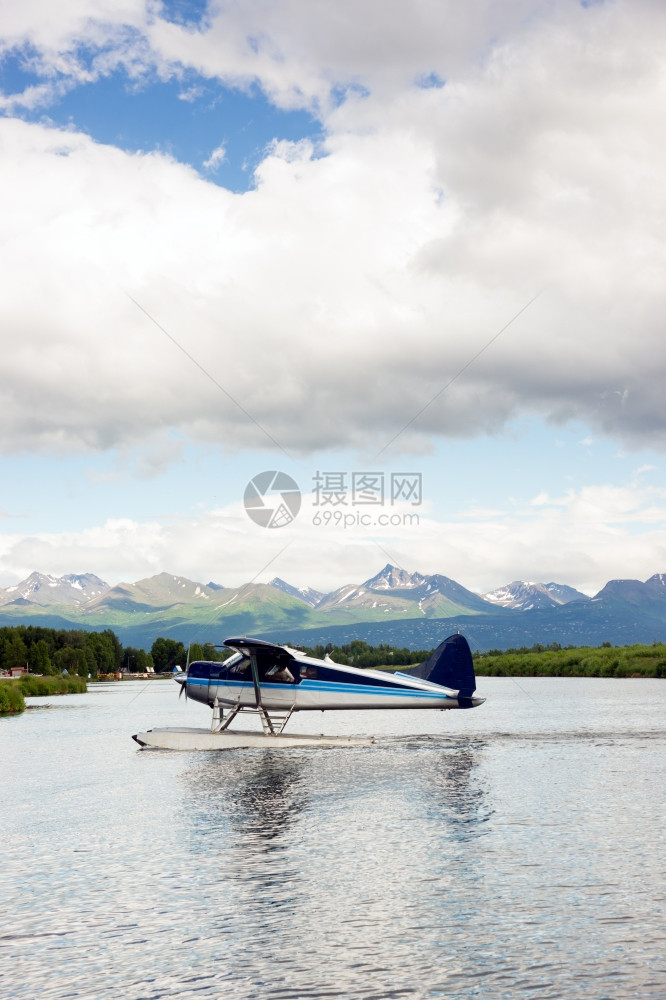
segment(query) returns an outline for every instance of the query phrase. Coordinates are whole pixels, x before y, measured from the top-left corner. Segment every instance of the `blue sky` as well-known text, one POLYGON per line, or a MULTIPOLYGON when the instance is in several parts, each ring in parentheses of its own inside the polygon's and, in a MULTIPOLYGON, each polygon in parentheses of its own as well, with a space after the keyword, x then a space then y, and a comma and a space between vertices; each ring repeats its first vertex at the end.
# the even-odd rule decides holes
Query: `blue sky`
POLYGON ((65 4, 56 19, 39 1, 0 16, 2 182, 0 356, 0 587, 38 570, 55 574, 92 571, 114 583, 166 570, 230 585, 274 576, 324 589, 367 578, 390 558, 410 570, 444 573, 481 592, 515 579, 557 580, 593 592, 614 576, 643 578, 666 569, 663 379, 662 185, 660 12, 651 2, 552 6, 538 0, 458 5, 389 7, 378 26, 370 4, 330 6, 263 0, 224 9, 184 1, 156 6, 133 0, 108 11, 87 0, 65 4), (422 473, 420 525, 317 527, 310 493, 316 471, 422 473), (249 521, 242 503, 246 482, 263 469, 283 469, 297 481, 306 499, 295 523, 265 530, 249 521))
MULTIPOLYGON (((310 137, 315 143, 320 136, 320 126, 308 111, 276 109, 256 86, 247 93, 231 90, 214 80, 206 79, 192 72, 182 74, 178 79, 160 80, 154 72, 135 80, 129 79, 124 71, 117 70, 91 85, 74 87, 53 102, 23 113, 22 119, 38 123, 46 121, 55 126, 84 132, 97 142, 131 152, 161 152, 200 171, 211 181, 235 192, 243 192, 254 185, 254 170, 275 138, 294 141, 310 137), (224 158, 206 166, 220 146, 225 150, 224 158)), ((21 93, 28 87, 40 84, 40 78, 21 55, 9 54, 2 62, 2 80, 5 93, 21 93)))
POLYGON ((541 492, 556 497, 601 480, 628 485, 641 480, 650 482, 659 466, 648 467, 661 459, 650 450, 622 452, 609 440, 587 438, 584 426, 576 425, 556 429, 546 428, 539 422, 523 421, 507 432, 500 441, 486 437, 472 443, 458 440, 441 444, 435 453, 418 459, 407 455, 374 463, 350 452, 331 452, 290 461, 270 450, 249 451, 230 457, 213 446, 185 445, 181 456, 153 475, 137 472, 137 462, 144 460, 140 451, 121 456, 117 451, 74 457, 34 456, 28 453, 1 458, 4 513, 21 520, 20 528, 32 532, 91 527, 97 520, 116 517, 161 518, 237 502, 250 478, 265 468, 278 467, 295 478, 303 493, 312 493, 316 472, 382 470, 386 475, 401 469, 424 474, 424 498, 432 514, 439 518, 459 516, 463 512, 494 505, 526 504, 541 492), (41 488, 44 481, 58 484, 58 490, 41 488))

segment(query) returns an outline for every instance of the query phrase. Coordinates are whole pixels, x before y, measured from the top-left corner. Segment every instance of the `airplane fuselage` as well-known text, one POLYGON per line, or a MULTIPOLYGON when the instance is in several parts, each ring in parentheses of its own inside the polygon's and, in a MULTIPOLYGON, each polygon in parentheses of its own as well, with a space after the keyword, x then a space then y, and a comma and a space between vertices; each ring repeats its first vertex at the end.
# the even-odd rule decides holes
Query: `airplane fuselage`
MULTIPOLYGON (((397 673, 359 669, 305 656, 300 651, 285 649, 284 663, 274 664, 269 659, 259 664, 258 671, 261 704, 269 712, 348 709, 453 709, 475 707, 485 699, 475 697, 459 698, 458 692, 426 680, 397 673)), ((250 658, 238 652, 223 663, 200 661, 191 664, 186 679, 176 679, 187 684, 187 696, 212 707, 216 702, 229 707, 254 708, 258 702, 250 658)))

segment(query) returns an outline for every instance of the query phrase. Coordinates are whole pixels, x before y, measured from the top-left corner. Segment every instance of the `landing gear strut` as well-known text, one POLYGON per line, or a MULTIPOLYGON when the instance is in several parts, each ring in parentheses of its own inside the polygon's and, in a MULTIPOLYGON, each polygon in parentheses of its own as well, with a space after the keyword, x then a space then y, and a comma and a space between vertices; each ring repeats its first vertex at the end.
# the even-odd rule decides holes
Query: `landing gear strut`
POLYGON ((256 708, 242 707, 238 705, 229 710, 226 719, 217 697, 213 703, 213 712, 210 730, 214 733, 223 732, 240 712, 245 712, 259 716, 264 734, 268 736, 276 736, 282 733, 293 712, 293 706, 285 712, 274 712, 270 714, 262 705, 256 708))

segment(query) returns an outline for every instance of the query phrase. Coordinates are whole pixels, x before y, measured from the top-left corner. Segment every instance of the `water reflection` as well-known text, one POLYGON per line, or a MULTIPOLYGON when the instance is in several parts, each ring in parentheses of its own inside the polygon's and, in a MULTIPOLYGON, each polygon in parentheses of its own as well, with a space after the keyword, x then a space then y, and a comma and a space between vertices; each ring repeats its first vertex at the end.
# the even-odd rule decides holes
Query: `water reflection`
POLYGON ((494 812, 490 797, 490 790, 480 768, 483 752, 483 744, 458 744, 440 753, 432 755, 429 768, 422 778, 430 809, 437 812, 454 837, 463 843, 484 835, 484 825, 494 812))
MULTIPOLYGON (((1 828, 5 850, 0 892, 11 918, 1 945, 4 995, 20 1000, 97 997, 130 1000, 334 1000, 521 998, 528 1000, 662 998, 664 973, 663 802, 655 792, 666 783, 662 688, 641 682, 602 682, 583 699, 571 697, 576 684, 548 682, 553 704, 528 718, 516 713, 514 686, 491 678, 498 694, 480 713, 453 713, 438 727, 426 713, 388 713, 377 721, 376 747, 307 751, 176 754, 136 751, 126 735, 135 730, 120 684, 88 713, 59 708, 6 721, 1 828), (614 738, 598 746, 601 732, 614 738)), ((162 721, 173 698, 166 691, 149 715, 162 721)), ((146 695, 161 698, 155 684, 146 695)))
POLYGON ((307 803, 307 794, 302 780, 303 760, 283 752, 273 750, 256 753, 244 751, 214 755, 195 755, 192 766, 182 773, 180 779, 187 791, 183 806, 195 830, 207 833, 225 831, 231 840, 251 842, 255 852, 264 852, 279 847, 307 803))
POLYGON ((230 933, 249 950, 267 946, 283 922, 293 923, 302 904, 302 876, 297 854, 295 828, 308 799, 303 779, 303 760, 296 755, 273 750, 256 752, 242 751, 217 755, 204 754, 192 755, 191 765, 182 772, 179 780, 184 789, 180 819, 193 856, 199 858, 206 871, 206 892, 219 901, 215 933, 230 933))

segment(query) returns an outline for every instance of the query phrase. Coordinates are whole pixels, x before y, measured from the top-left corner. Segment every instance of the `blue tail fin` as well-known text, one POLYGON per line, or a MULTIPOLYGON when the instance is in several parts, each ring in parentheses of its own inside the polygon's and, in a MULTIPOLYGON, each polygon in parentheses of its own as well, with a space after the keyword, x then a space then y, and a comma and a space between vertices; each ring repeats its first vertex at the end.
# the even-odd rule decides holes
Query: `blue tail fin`
POLYGON ((409 671, 410 674, 458 691, 459 697, 464 699, 471 698, 476 687, 475 676, 471 651, 466 639, 458 633, 444 640, 424 663, 409 671))

